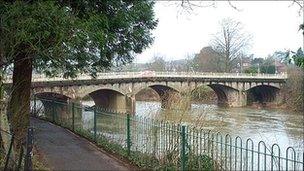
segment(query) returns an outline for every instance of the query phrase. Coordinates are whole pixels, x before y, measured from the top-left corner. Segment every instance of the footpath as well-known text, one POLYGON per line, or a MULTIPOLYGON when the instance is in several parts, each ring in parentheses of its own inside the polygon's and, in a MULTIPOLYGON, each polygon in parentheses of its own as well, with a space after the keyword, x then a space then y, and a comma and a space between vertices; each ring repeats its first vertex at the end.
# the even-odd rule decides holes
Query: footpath
POLYGON ((34 127, 34 138, 35 146, 38 152, 44 159, 43 159, 47 166, 52 170, 115 170, 120 170, 124 171, 131 170, 135 169, 127 163, 123 162, 111 155, 100 149, 85 139, 80 137, 65 129, 48 122, 34 118, 31 118, 31 126, 34 127))

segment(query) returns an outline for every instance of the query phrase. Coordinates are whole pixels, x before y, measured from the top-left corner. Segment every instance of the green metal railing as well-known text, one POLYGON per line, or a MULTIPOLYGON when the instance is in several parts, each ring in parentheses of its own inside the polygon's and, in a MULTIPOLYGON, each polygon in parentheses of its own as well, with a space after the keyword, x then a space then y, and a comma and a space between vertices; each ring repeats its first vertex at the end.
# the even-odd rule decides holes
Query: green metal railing
POLYGON ((33 112, 36 116, 70 129, 76 133, 81 135, 96 143, 106 149, 127 158, 142 168, 146 169, 193 170, 304 170, 304 158, 303 151, 296 151, 293 147, 289 147, 285 150, 281 150, 277 143, 270 146, 262 141, 256 143, 250 138, 244 141, 241 137, 232 138, 229 134, 225 135, 208 130, 198 129, 191 125, 171 123, 167 121, 161 121, 150 118, 135 116, 125 113, 119 113, 114 111, 101 109, 96 107, 88 107, 70 102, 62 102, 46 99, 36 99, 34 101, 33 112))
POLYGON ((0 134, 2 138, 6 137, 6 139, 10 139, 9 140, 8 144, 1 144, 1 141, 0 144, 0 170, 5 170, 3 171, 10 170, 32 170, 32 159, 33 139, 33 128, 29 127, 27 131, 26 140, 23 141, 20 139, 15 138, 14 134, 12 134, 9 130, 5 130, 1 128, 0 129, 0 134), (22 141, 22 145, 18 154, 13 152, 13 144, 17 141, 22 141), (9 147, 4 147, 6 145, 9 147))

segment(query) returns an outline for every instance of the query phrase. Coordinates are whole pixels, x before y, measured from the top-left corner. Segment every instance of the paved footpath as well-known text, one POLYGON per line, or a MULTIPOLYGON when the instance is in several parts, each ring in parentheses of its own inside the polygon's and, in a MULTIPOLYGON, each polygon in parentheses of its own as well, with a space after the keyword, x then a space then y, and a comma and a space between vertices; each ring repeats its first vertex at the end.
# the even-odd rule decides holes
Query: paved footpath
POLYGON ((39 153, 43 156, 46 163, 48 167, 52 170, 117 170, 134 170, 134 168, 101 150, 87 140, 78 136, 67 130, 58 126, 52 124, 48 122, 33 118, 31 118, 31 124, 34 128, 34 139, 36 147, 39 153))

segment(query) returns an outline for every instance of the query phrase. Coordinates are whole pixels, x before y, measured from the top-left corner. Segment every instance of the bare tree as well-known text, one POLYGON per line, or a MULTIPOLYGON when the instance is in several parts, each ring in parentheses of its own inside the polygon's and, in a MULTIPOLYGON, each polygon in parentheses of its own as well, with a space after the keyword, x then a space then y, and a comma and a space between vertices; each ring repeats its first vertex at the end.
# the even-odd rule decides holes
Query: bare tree
POLYGON ((303 20, 299 27, 299 31, 302 30, 303 40, 303 47, 302 47, 304 50, 304 0, 293 0, 292 5, 295 4, 297 4, 299 6, 299 10, 298 12, 300 16, 302 12, 302 14, 303 20))
POLYGON ((247 48, 251 39, 251 36, 244 31, 241 23, 236 21, 229 18, 225 19, 223 19, 220 23, 220 29, 218 33, 214 35, 214 37, 212 41, 211 40, 211 45, 215 51, 216 50, 219 53, 222 59, 225 73, 226 72, 231 72, 231 71, 233 67, 236 63, 236 59, 237 59, 244 54, 244 52, 247 48))

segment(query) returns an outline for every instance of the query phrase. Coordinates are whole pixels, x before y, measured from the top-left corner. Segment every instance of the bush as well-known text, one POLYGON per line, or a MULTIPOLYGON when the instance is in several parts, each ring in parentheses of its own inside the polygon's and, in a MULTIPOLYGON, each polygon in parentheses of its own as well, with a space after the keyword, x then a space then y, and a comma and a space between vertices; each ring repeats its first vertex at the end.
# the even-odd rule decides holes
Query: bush
POLYGON ((251 68, 244 69, 246 70, 244 72, 249 74, 252 73, 253 74, 258 73, 258 68, 253 66, 249 67, 251 68))
POLYGON ((294 67, 289 67, 287 71, 288 71, 288 79, 282 90, 285 97, 285 100, 287 108, 297 111, 304 111, 304 72, 300 68, 294 67))

